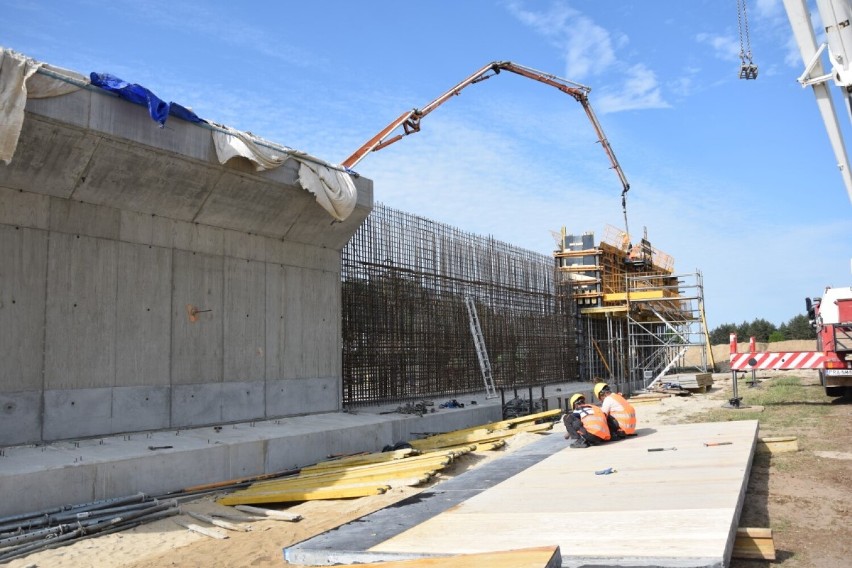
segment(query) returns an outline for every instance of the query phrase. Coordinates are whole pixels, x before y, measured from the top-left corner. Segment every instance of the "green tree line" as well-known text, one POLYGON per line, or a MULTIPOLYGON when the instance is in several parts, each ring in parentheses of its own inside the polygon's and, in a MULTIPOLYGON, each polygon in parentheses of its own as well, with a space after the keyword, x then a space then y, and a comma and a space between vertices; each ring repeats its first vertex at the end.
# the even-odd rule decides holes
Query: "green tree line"
POLYGON ((757 342, 773 342, 789 340, 810 339, 816 339, 816 334, 806 315, 796 315, 787 322, 776 327, 773 323, 761 318, 757 318, 751 322, 742 322, 741 324, 725 323, 710 331, 710 343, 714 345, 728 343, 731 332, 737 334, 738 342, 747 343, 752 335, 757 342))

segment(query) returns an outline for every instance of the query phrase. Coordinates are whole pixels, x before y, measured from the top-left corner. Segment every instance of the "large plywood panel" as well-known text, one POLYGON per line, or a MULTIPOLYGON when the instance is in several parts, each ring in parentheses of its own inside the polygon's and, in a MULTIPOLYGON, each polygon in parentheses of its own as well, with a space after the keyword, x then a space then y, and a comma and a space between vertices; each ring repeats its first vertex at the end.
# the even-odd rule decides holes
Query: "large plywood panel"
POLYGON ((118 306, 116 349, 116 386, 166 386, 170 384, 170 369, 169 360, 171 345, 171 251, 158 247, 125 243, 118 243, 119 261, 117 296, 118 306))
POLYGON ((266 279, 266 267, 264 262, 225 257, 224 261, 225 271, 224 336, 224 381, 254 381, 263 380, 265 376, 265 336, 266 316, 265 311, 266 279))
POLYGON ((223 376, 223 257, 173 250, 172 341, 171 376, 173 385, 222 382, 223 376), (188 305, 198 309, 197 321, 192 321, 187 312, 188 305))
POLYGON ((757 421, 741 421, 725 423, 677 425, 642 431, 639 437, 603 446, 578 450, 567 447, 524 471, 371 548, 383 552, 435 552, 470 553, 558 543, 565 561, 597 559, 604 565, 619 565, 619 559, 646 559, 645 565, 673 566, 682 561, 700 560, 696 565, 723 565, 730 557, 730 548, 746 486, 757 432, 757 421), (595 471, 611 467, 617 471, 611 475, 595 475, 595 471), (705 442, 726 441, 729 445, 706 447, 705 442), (653 447, 678 448, 674 451, 648 452, 653 447))
POLYGON ((33 390, 40 390, 42 385, 44 326, 44 305, 46 294, 47 248, 47 231, 0 225, 0 344, 2 352, 0 359, 0 393, 33 390))
POLYGON ((116 296, 117 268, 117 242, 64 233, 51 233, 48 258, 48 272, 45 359, 45 389, 75 389, 113 386, 115 378, 116 296))

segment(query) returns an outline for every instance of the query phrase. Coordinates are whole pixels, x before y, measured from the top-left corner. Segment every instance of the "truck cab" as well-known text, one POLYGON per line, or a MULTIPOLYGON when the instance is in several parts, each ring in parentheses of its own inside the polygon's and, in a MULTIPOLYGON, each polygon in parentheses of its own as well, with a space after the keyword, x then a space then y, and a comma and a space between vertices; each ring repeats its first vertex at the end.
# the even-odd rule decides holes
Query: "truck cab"
POLYGON ((852 287, 828 287, 821 298, 806 299, 806 306, 811 324, 817 332, 817 349, 826 355, 824 368, 820 370, 821 382, 828 396, 841 396, 852 392, 852 287))

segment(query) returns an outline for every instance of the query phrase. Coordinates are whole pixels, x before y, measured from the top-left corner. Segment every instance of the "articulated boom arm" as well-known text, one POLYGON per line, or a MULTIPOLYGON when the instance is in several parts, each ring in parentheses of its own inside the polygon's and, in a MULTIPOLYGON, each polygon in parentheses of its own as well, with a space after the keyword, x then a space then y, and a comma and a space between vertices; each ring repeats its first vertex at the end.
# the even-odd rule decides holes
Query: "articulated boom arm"
POLYGON ((582 105, 607 155, 623 186, 622 197, 622 206, 626 208, 626 194, 630 186, 593 110, 588 99, 589 87, 507 61, 499 61, 488 64, 456 85, 421 109, 416 108, 406 112, 393 121, 342 162, 343 167, 352 168, 362 160, 368 153, 380 150, 408 135, 420 131, 420 120, 452 97, 460 94, 461 90, 470 85, 481 82, 494 76, 505 70, 551 86, 571 96, 582 105), (404 131, 389 138, 389 136, 401 126, 404 131))

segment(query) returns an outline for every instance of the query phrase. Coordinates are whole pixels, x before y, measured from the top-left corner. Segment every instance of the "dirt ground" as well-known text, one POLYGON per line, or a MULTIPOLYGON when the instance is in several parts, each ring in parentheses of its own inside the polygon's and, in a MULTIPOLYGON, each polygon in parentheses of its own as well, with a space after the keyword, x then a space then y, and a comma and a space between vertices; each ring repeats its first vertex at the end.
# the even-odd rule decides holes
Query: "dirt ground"
MULTIPOLYGON (((715 385, 708 393, 663 399, 660 403, 637 406, 637 413, 642 426, 756 418, 761 422, 760 436, 798 436, 800 452, 771 455, 755 454, 740 526, 773 528, 777 558, 775 562, 732 560, 734 568, 753 568, 778 565, 788 567, 849 567, 852 556, 852 528, 849 521, 852 508, 852 403, 825 397, 814 372, 801 372, 783 394, 790 400, 772 398, 774 379, 768 374, 758 376, 758 386, 752 390, 741 379, 738 384, 744 405, 761 403, 764 409, 721 410, 721 405, 731 397, 731 375, 715 374, 715 385)), ((286 509, 304 516, 300 522, 260 521, 251 523, 249 532, 229 532, 228 540, 218 540, 192 533, 168 518, 124 532, 79 541, 72 545, 38 553, 9 563, 10 568, 51 567, 61 568, 262 567, 285 566, 281 549, 403 499, 424 487, 395 489, 383 495, 349 500, 306 502, 286 509)), ((445 479, 510 453, 537 438, 535 434, 520 434, 501 451, 479 452, 462 457, 440 477, 445 479)), ((185 504, 184 509, 199 512, 212 512, 223 509, 209 497, 185 504)), ((199 523, 189 517, 181 516, 183 520, 199 523)))

